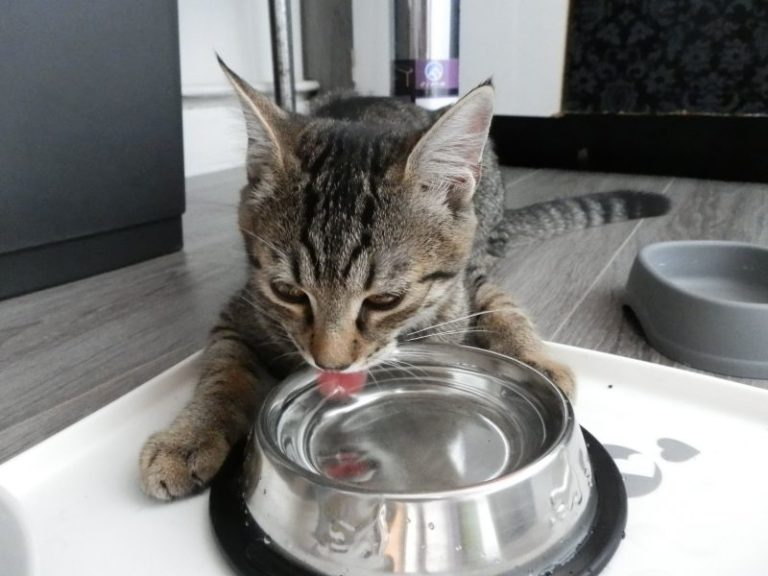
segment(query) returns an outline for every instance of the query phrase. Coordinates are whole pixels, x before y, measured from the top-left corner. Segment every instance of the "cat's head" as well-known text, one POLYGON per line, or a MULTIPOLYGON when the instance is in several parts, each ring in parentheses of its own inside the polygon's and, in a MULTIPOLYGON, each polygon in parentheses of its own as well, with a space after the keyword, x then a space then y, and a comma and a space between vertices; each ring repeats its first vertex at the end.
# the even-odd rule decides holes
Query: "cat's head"
POLYGON ((251 263, 252 282, 259 308, 285 330, 275 337, 291 339, 307 362, 323 370, 357 371, 376 363, 392 350, 399 335, 429 322, 455 299, 461 287, 476 228, 472 199, 478 180, 493 107, 493 88, 487 84, 476 88, 426 127, 368 125, 364 123, 306 117, 287 113, 252 88, 222 64, 243 106, 249 139, 247 162, 248 184, 243 190, 238 218, 251 263))

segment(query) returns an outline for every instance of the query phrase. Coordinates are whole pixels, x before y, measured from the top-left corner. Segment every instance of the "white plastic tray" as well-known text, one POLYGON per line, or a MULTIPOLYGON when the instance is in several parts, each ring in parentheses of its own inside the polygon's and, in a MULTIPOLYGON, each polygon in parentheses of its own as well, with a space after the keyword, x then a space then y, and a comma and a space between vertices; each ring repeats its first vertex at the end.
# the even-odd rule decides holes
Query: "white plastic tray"
MULTIPOLYGON (((571 347, 551 345, 556 356, 573 366, 581 381, 577 417, 615 455, 630 492, 628 527, 619 551, 604 572, 605 576, 765 576, 768 572, 768 496, 768 392, 703 375, 571 347)), ((216 546, 207 516, 208 494, 166 505, 149 501, 139 490, 137 458, 146 435, 166 425, 191 394, 196 378, 197 356, 193 356, 108 406, 0 466, 0 575, 5 576, 99 576, 197 574, 209 576, 233 575, 216 546)))

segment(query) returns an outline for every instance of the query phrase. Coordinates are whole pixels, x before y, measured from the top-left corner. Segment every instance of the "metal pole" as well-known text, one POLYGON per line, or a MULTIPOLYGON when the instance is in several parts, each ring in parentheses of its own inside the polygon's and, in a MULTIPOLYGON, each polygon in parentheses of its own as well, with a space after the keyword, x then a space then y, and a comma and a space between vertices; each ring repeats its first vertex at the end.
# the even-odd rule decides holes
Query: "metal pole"
POLYGON ((296 108, 295 85, 293 62, 293 51, 291 17, 291 0, 269 0, 271 36, 275 99, 278 105, 285 109, 293 112, 296 108))
POLYGON ((393 95, 407 98, 426 108, 440 108, 455 101, 458 97, 459 79, 459 0, 394 0, 394 30, 393 95))

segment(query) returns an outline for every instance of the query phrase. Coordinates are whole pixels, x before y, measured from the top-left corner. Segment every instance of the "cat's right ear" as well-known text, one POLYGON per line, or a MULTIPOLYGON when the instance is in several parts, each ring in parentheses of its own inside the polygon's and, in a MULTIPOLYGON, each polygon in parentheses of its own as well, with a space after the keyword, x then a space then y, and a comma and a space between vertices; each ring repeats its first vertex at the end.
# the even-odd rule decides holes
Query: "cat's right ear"
POLYGON ((284 159, 285 145, 281 137, 290 118, 288 113, 277 106, 268 98, 257 91, 227 66, 221 58, 217 55, 218 62, 234 89, 240 102, 245 117, 248 139, 247 166, 249 178, 253 177, 258 178, 260 173, 267 167, 279 168, 283 166, 284 159))
POLYGON ((422 136, 409 155, 406 166, 406 176, 419 183, 422 189, 429 191, 431 199, 440 199, 454 212, 461 212, 471 206, 471 200, 480 177, 482 158, 493 114, 494 100, 494 89, 488 80, 471 91, 452 106, 444 111, 428 131, 422 136))

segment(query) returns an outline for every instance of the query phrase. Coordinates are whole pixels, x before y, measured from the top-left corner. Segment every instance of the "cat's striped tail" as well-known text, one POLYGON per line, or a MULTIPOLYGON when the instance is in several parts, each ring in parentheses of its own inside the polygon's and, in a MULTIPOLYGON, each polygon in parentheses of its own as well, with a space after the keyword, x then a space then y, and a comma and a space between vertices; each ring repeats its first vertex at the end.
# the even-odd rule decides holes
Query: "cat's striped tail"
POLYGON ((490 234, 488 248, 491 255, 501 257, 509 247, 558 236, 569 232, 618 222, 663 215, 669 211, 671 201, 666 196, 656 193, 620 190, 558 199, 535 204, 516 209, 506 209, 503 217, 490 234))

